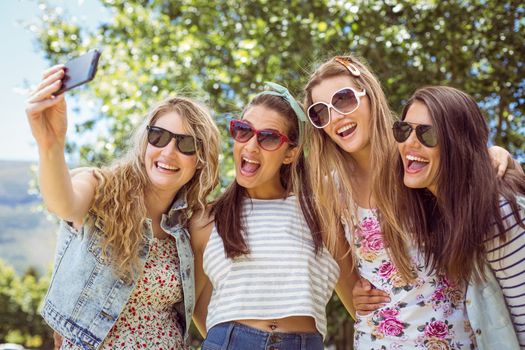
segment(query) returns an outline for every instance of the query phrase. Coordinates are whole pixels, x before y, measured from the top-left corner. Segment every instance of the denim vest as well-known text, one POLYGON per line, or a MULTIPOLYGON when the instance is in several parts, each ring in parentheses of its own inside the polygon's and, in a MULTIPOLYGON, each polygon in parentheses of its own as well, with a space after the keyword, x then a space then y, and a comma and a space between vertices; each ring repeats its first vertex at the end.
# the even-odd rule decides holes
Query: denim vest
MULTIPOLYGON (((85 350, 97 349, 102 343, 117 320, 135 287, 138 275, 132 281, 126 282, 115 275, 103 257, 99 242, 101 234, 97 228, 86 224, 77 231, 66 222, 62 222, 59 230, 52 279, 43 303, 41 314, 47 323, 57 332, 85 350)), ((183 193, 174 202, 168 214, 162 217, 161 226, 164 231, 175 238, 180 265, 180 270, 184 300, 173 306, 184 333, 184 340, 188 341, 188 334, 195 303, 193 254, 187 229, 179 223, 184 210, 188 207, 183 193)), ((144 228, 145 240, 140 249, 139 257, 143 268, 149 253, 149 242, 153 235, 151 220, 147 219, 144 228)))
MULTIPOLYGON (((489 266, 485 266, 484 276, 486 276, 487 281, 476 284, 469 284, 466 296, 466 308, 468 317, 475 334, 479 350, 512 350, 521 349, 518 340, 501 288, 489 266)), ((525 213, 525 197, 517 196, 517 203, 520 208, 522 213, 525 213)))

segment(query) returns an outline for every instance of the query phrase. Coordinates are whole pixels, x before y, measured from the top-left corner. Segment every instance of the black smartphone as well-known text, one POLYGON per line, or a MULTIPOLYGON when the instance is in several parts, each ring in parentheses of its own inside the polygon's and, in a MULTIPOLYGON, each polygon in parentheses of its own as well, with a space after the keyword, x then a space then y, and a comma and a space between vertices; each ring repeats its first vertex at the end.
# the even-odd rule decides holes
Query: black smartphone
POLYGON ((99 50, 92 50, 84 54, 71 60, 65 64, 65 73, 60 90, 54 94, 58 95, 74 88, 90 81, 94 78, 96 73, 100 54, 99 50))

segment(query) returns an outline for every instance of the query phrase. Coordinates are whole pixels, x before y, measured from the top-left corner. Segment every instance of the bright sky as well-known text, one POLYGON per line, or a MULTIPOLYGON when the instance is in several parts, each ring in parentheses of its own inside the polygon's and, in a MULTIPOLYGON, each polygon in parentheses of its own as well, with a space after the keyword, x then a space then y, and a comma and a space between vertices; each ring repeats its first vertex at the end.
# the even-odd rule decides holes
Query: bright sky
MULTIPOLYGON (((37 160, 37 151, 24 113, 26 94, 24 87, 26 82, 34 86, 39 82, 42 73, 48 65, 41 51, 37 51, 34 34, 24 27, 23 23, 35 21, 42 15, 37 0, 1 0, 0 5, 0 40, 2 44, 0 58, 1 75, 0 80, 0 105, 2 109, 0 116, 0 160, 37 160)), ((64 8, 70 15, 78 17, 78 21, 92 28, 96 26, 98 20, 108 17, 107 11, 101 6, 97 0, 51 0, 52 4, 64 8)))

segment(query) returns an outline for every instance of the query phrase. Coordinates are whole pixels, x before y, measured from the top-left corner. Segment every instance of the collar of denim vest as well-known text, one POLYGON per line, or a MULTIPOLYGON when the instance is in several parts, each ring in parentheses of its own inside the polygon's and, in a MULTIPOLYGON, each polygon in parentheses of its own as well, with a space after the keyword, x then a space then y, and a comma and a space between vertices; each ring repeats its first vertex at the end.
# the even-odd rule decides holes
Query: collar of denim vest
POLYGON ((182 225, 181 220, 186 214, 186 209, 188 208, 187 197, 187 189, 184 187, 179 190, 176 196, 168 213, 164 214, 161 222, 161 226, 166 229, 172 229, 176 227, 182 225))
POLYGON ((168 213, 168 216, 171 216, 174 212, 182 210, 187 208, 188 207, 187 198, 187 191, 185 187, 182 187, 178 192, 176 196, 168 213))
MULTIPOLYGON (((160 222, 161 227, 165 232, 169 233, 173 233, 177 230, 183 227, 183 219, 187 216, 186 209, 188 208, 187 197, 187 192, 186 188, 182 188, 177 194, 167 214, 162 214, 161 223, 160 222)), ((150 238, 152 237, 151 224, 152 221, 151 218, 146 218, 145 224, 148 230, 146 232, 146 236, 150 238)))

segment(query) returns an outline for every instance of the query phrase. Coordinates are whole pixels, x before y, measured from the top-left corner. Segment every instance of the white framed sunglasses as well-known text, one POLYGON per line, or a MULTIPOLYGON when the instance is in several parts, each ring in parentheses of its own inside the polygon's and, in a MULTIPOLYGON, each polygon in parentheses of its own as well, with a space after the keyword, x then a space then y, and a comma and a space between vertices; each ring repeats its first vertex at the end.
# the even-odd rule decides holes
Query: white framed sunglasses
POLYGON ((330 103, 318 102, 310 106, 307 111, 307 116, 314 127, 319 128, 325 128, 331 121, 331 109, 333 109, 339 113, 346 115, 350 114, 359 108, 361 97, 366 96, 366 90, 358 91, 351 87, 344 87, 333 94, 330 103))

